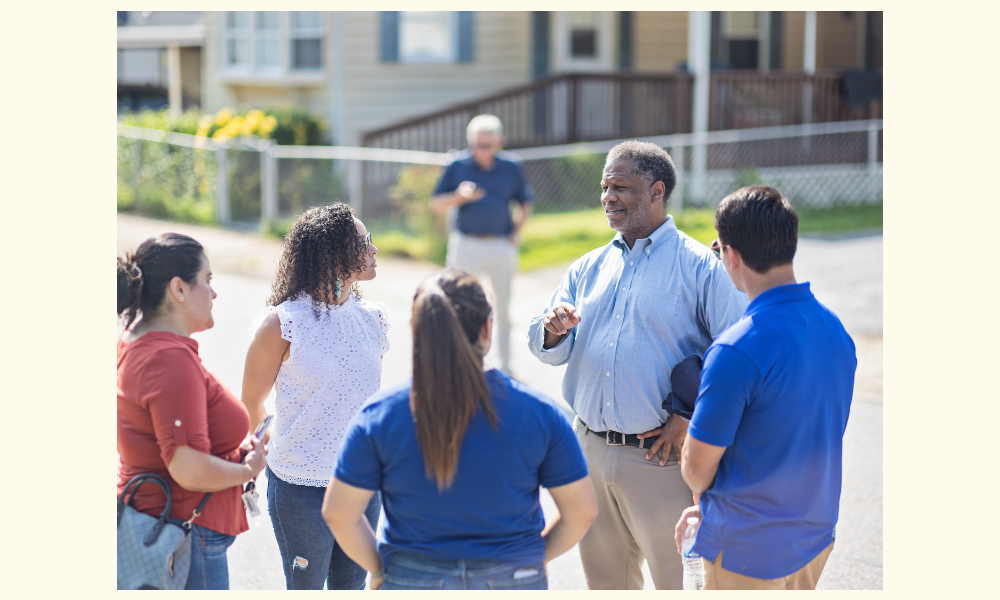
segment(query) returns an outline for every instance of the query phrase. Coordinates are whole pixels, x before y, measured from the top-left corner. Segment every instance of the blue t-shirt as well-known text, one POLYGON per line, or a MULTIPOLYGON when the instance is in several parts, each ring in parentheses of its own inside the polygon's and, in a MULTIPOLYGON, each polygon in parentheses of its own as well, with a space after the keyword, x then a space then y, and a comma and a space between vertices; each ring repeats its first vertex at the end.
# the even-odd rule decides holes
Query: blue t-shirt
POLYGON ((354 417, 342 444, 334 474, 337 479, 352 486, 370 490, 381 490, 386 522, 377 547, 384 565, 388 565, 395 551, 410 551, 429 558, 456 560, 490 559, 514 565, 534 565, 544 561, 543 516, 539 501, 539 485, 550 488, 569 484, 587 476, 586 462, 568 420, 557 406, 543 394, 511 380, 495 369, 486 373, 491 397, 498 419, 496 431, 481 411, 477 411, 468 426, 461 447, 456 474, 451 487, 438 491, 436 479, 427 477, 409 403, 410 381, 374 395, 354 417))
POLYGON ((715 480, 700 500, 703 517, 693 550, 711 562, 723 551, 722 568, 754 578, 773 579, 790 575, 807 564, 833 541, 841 491, 842 441, 849 415, 856 366, 855 345, 835 314, 815 300, 808 283, 779 286, 762 293, 750 303, 743 318, 718 337, 706 352, 698 398, 687 434, 704 443, 725 448, 715 480))
POLYGON ((510 213, 509 204, 512 199, 522 204, 530 202, 534 196, 534 192, 526 180, 519 164, 502 156, 507 153, 498 153, 490 170, 482 170, 474 160, 469 151, 465 151, 465 157, 457 159, 446 168, 434 191, 434 195, 445 193, 454 192, 463 181, 471 181, 486 192, 485 196, 479 200, 459 206, 456 226, 459 231, 466 234, 508 236, 513 229, 513 222, 510 213))

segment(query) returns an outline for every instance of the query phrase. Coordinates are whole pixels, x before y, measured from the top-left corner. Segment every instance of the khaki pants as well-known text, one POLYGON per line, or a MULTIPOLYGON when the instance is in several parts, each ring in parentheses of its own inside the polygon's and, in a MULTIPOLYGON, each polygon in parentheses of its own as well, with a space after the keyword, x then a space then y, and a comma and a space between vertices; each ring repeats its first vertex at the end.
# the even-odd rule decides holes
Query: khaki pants
POLYGON ((818 554, 813 560, 796 572, 784 577, 775 579, 759 579, 738 574, 727 570, 721 567, 722 552, 719 553, 714 562, 702 559, 704 567, 704 589, 709 590, 814 590, 833 547, 832 542, 828 547, 818 554))
MULTIPOLYGON (((647 560, 655 589, 682 589, 682 565, 674 539, 674 527, 683 510, 693 504, 692 493, 683 480, 674 453, 664 467, 659 466, 658 455, 647 462, 644 457, 648 450, 630 446, 608 446, 603 438, 587 432, 586 427, 578 417, 574 422, 575 431, 586 458, 591 481, 597 493, 598 517, 579 544, 579 548, 589 589, 643 590, 642 562, 647 560)), ((651 446, 656 438, 645 441, 651 446)))
POLYGON ((447 266, 466 270, 481 279, 485 275, 490 279, 487 288, 492 288, 492 296, 490 300, 494 310, 494 331, 493 342, 498 351, 502 370, 509 373, 510 339, 509 305, 511 281, 517 270, 518 260, 518 249, 504 237, 479 238, 454 231, 450 234, 446 262, 447 266))

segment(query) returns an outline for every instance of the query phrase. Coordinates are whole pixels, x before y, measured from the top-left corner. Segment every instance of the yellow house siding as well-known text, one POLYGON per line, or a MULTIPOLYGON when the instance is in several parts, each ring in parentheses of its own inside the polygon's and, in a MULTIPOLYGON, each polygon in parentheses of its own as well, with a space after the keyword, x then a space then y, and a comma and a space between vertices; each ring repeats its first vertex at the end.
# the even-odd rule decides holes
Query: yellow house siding
POLYGON ((678 63, 687 61, 688 27, 688 11, 638 11, 633 13, 634 41, 634 70, 652 72, 676 71, 678 63))

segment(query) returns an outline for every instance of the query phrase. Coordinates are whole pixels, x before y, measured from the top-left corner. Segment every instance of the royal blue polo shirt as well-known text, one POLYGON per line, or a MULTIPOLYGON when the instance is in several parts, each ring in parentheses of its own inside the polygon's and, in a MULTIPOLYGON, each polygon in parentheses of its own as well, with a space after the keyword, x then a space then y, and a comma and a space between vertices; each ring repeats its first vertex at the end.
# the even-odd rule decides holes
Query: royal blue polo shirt
POLYGON ((772 580, 798 571, 832 543, 838 516, 842 476, 842 441, 850 410, 857 361, 854 343, 835 314, 815 300, 808 283, 777 286, 759 295, 749 305, 743 317, 720 335, 706 351, 699 393, 687 434, 702 442, 725 448, 714 483, 700 498, 703 517, 693 550, 711 562, 722 552, 722 568, 751 577, 772 580))
POLYGON ((492 369, 485 374, 497 418, 497 429, 493 428, 481 410, 476 412, 468 426, 461 444, 455 478, 450 488, 438 490, 436 479, 428 478, 409 403, 410 381, 374 395, 353 418, 339 451, 334 477, 345 483, 368 490, 381 490, 386 521, 377 546, 385 567, 397 551, 412 552, 428 558, 450 560, 490 559, 513 565, 534 566, 544 561, 545 541, 541 536, 545 524, 539 497, 539 486, 553 488, 580 480, 588 475, 585 459, 568 419, 550 398, 492 369))
POLYGON ((479 200, 462 205, 458 209, 456 228, 461 233, 472 235, 508 236, 514 228, 510 212, 509 204, 512 199, 523 205, 532 201, 534 192, 526 180, 519 164, 507 153, 499 153, 495 156, 493 165, 487 170, 481 169, 471 156, 471 152, 465 151, 460 157, 449 165, 446 169, 434 190, 434 195, 445 193, 454 192, 463 181, 471 181, 486 192, 485 196, 479 200))

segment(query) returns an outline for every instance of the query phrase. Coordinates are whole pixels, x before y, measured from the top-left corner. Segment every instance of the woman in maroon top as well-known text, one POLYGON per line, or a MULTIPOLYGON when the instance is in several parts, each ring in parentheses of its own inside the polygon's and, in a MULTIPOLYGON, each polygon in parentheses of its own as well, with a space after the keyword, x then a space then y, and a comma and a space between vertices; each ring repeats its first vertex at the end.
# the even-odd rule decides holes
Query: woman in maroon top
MULTIPOLYGON (((214 492, 193 525, 192 563, 186 589, 229 589, 226 551, 238 534, 249 529, 242 501, 242 485, 255 477, 265 466, 265 448, 253 437, 251 450, 243 458, 240 446, 249 428, 249 418, 243 403, 201 365, 197 343, 189 335, 213 327, 211 273, 201 245, 190 237, 172 232, 142 242, 136 252, 117 259, 118 315, 124 317, 125 328, 117 348, 117 423, 119 456, 118 494, 135 475, 154 471, 169 482, 173 504, 170 517, 179 523, 188 520, 206 492, 214 492)), ((165 505, 165 494, 155 485, 141 485, 132 506, 141 512, 158 517, 165 505)))

